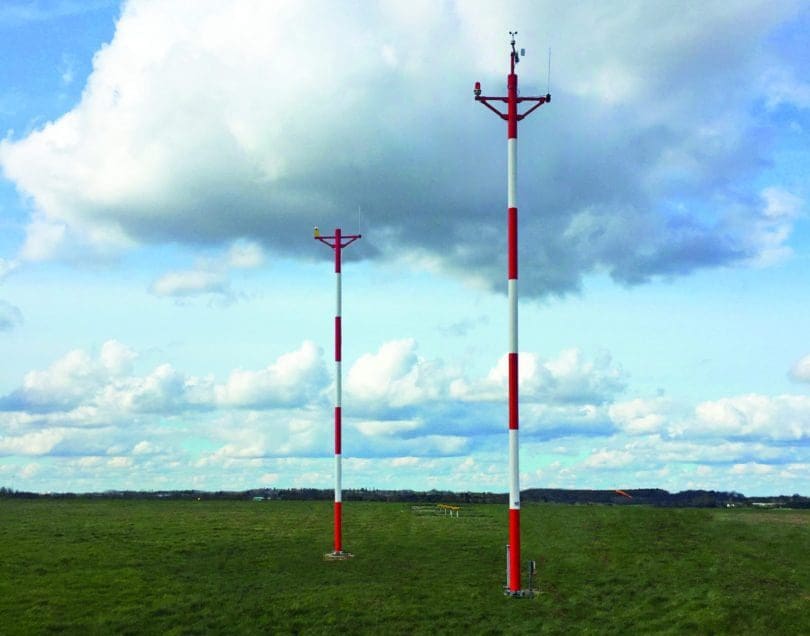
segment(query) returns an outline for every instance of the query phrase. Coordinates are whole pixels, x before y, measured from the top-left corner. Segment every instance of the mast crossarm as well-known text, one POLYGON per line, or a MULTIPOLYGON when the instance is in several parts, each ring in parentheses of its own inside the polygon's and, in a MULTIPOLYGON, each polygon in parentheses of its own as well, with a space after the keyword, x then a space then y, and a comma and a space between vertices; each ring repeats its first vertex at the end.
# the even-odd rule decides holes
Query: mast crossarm
POLYGON ((479 102, 499 116, 501 118, 505 120, 507 119, 508 115, 500 111, 490 104, 488 100, 507 102, 507 98, 495 97, 490 97, 476 96, 475 100, 479 102))
MULTIPOLYGON (((336 236, 316 236, 315 239, 323 243, 329 247, 334 249, 337 245, 334 243, 336 236)), ((341 249, 347 246, 358 239, 362 238, 362 235, 342 235, 340 239, 349 239, 345 241, 341 241, 340 247, 341 249)))
POLYGON ((518 120, 521 120, 527 116, 542 105, 551 101, 551 95, 547 94, 546 96, 536 97, 532 97, 518 98, 517 102, 528 101, 532 101, 536 103, 524 113, 518 115, 518 120))

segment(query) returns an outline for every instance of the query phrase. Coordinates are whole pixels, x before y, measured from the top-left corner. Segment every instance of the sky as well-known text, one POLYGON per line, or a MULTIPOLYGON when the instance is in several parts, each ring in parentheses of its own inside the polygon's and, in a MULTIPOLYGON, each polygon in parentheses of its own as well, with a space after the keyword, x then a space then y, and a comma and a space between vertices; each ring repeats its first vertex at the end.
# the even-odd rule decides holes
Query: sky
POLYGON ((522 96, 552 94, 552 100, 520 122, 518 139, 520 422, 520 487, 712 489, 755 495, 810 494, 810 296, 808 292, 810 127, 810 6, 799 1, 620 2, 356 1, 5 0, 0 18, 0 485, 35 492, 333 487, 333 327, 335 285, 331 251, 313 239, 312 227, 364 235, 343 253, 343 487, 507 492, 506 124, 472 99, 475 80, 488 95, 504 95, 512 30, 526 52, 517 68, 522 96))

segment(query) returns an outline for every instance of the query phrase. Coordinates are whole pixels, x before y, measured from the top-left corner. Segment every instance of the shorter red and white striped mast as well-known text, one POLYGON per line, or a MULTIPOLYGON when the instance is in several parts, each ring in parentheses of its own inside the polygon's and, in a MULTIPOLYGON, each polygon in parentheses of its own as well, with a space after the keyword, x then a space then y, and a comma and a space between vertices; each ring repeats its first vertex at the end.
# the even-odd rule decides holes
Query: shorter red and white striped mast
POLYGON ((342 307, 341 262, 342 249, 361 238, 361 234, 351 235, 342 235, 340 228, 336 228, 333 236, 322 236, 316 226, 314 230, 314 237, 334 250, 334 257, 336 280, 336 308, 334 328, 335 376, 334 439, 335 467, 334 512, 334 551, 326 556, 337 559, 353 556, 343 551, 342 542, 342 414, 342 373, 341 369, 342 343, 341 311, 342 307))
MULTIPOLYGON (((511 32, 510 72, 507 77, 507 97, 482 96, 480 82, 475 82, 474 89, 475 99, 507 122, 507 284, 509 311, 508 394, 508 426, 509 438, 508 447, 509 491, 509 543, 507 547, 507 580, 506 593, 513 596, 522 596, 532 591, 521 590, 519 451, 518 437, 519 423, 518 390, 518 254, 517 173, 517 138, 518 122, 545 103, 550 102, 551 95, 532 97, 520 97, 518 91, 518 79, 515 68, 520 59, 515 47, 515 32, 511 32), (523 114, 518 114, 518 103, 534 102, 523 114), (508 111, 504 114, 489 102, 504 102, 508 111)), ((522 49, 520 55, 525 55, 522 49)))

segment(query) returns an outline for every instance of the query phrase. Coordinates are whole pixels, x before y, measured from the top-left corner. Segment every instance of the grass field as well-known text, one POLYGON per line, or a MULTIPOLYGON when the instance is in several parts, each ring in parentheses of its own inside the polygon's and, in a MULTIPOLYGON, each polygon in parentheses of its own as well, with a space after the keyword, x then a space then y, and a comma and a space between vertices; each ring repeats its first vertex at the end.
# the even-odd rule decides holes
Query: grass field
POLYGON ((331 547, 331 504, 324 502, 117 500, 20 500, 0 499, 0 633, 195 634, 226 633, 523 634, 536 633, 810 634, 810 511, 731 509, 663 509, 629 506, 526 505, 522 514, 524 559, 538 560, 540 594, 534 599, 504 598, 506 517, 505 506, 463 506, 460 518, 414 514, 407 504, 344 503, 344 547, 357 555, 351 560, 327 563, 322 557, 331 547))

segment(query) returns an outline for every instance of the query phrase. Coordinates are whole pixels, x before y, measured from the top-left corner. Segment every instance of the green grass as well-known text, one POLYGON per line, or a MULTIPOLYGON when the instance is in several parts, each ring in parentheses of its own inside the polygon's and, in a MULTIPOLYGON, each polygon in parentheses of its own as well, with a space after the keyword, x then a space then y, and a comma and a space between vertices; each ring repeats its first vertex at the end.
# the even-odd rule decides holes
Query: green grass
POLYGON ((503 597, 507 509, 503 506, 463 506, 460 519, 413 514, 408 504, 344 503, 344 546, 357 556, 348 561, 328 562, 322 559, 331 546, 331 503, 297 502, 122 500, 0 500, 0 633, 193 634, 227 633, 522 634, 552 633, 601 634, 810 634, 810 511, 662 509, 624 506, 526 505, 522 514, 524 557, 538 560, 540 595, 532 600, 503 597))

